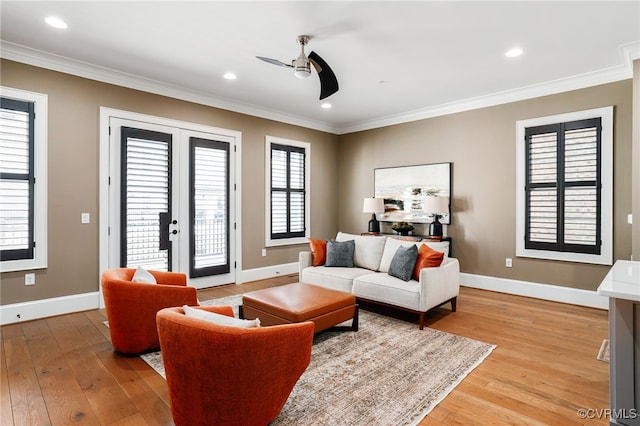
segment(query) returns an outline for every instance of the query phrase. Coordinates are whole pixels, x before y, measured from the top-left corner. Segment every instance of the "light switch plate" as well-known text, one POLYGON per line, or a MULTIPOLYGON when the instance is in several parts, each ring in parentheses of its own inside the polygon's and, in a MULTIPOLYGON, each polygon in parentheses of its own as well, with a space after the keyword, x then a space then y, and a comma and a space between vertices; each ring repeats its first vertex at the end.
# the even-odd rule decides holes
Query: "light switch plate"
POLYGON ((84 224, 89 224, 90 222, 90 213, 82 213, 81 216, 81 223, 84 224))

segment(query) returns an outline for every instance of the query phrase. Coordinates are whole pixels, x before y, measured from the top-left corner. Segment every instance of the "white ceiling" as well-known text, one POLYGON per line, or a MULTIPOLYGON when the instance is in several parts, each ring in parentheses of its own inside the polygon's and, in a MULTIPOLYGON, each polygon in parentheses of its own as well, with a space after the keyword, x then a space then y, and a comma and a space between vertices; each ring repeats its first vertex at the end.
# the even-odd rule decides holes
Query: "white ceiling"
POLYGON ((126 1, 1 1, 1 57, 113 83, 339 134, 562 91, 633 77, 631 61, 640 57, 640 1, 531 1, 467 2, 427 1, 396 2, 328 1, 318 2, 126 1), (304 33, 312 37, 306 52, 315 51, 329 64, 337 76, 341 90, 325 100, 333 104, 330 110, 320 109, 319 80, 315 74, 304 80, 295 79, 291 70, 256 60, 256 54, 289 62, 299 54, 296 36, 304 33), (44 18, 52 14, 65 20, 70 28, 61 31, 45 25, 44 18), (520 58, 506 58, 503 53, 517 45, 526 51, 520 58), (230 70, 239 76, 236 81, 223 80, 222 75, 230 70))

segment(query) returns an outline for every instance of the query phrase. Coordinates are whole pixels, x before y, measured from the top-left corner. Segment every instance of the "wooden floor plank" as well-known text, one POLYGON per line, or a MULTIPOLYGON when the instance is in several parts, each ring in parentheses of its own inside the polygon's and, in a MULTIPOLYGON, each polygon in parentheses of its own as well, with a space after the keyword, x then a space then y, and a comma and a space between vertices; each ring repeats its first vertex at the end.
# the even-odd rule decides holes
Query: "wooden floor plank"
POLYGON ((93 349, 92 343, 97 343, 96 338, 102 336, 94 334, 95 328, 82 313, 77 313, 60 318, 65 320, 62 324, 66 336, 78 341, 72 345, 73 349, 66 350, 66 356, 76 376, 79 383, 101 424, 110 424, 135 414, 137 409, 126 393, 96 354, 93 349))
POLYGON ((85 425, 96 425, 100 424, 79 383, 79 379, 75 374, 66 356, 66 352, 60 347, 49 324, 55 323, 59 317, 48 318, 25 323, 23 327, 25 336, 28 341, 28 348, 47 409, 48 414, 52 425, 80 424, 85 425))
MULTIPOLYGON (((602 342, 608 336, 608 320, 606 311, 462 287, 458 300, 458 312, 452 313, 447 305, 428 313, 425 322, 429 327, 497 345, 494 351, 421 422, 420 426, 485 425, 607 425, 607 419, 580 419, 577 414, 579 408, 603 409, 608 407, 608 364, 595 359, 602 342)), ((126 356, 113 351, 103 309, 84 312, 2 327, 2 351, 0 357, 0 390, 3 394, 0 409, 11 411, 11 417, 1 417, 2 425, 97 424, 112 426, 147 425, 172 425, 166 381, 137 356, 126 356)), ((297 273, 266 280, 199 290, 199 300, 223 297, 297 281, 297 273)), ((375 310, 417 324, 417 316, 395 310, 387 310, 364 303, 361 308, 375 310)))
MULTIPOLYGON (((5 344, 0 344, 0 425, 9 425, 14 424, 11 397, 9 387, 8 373, 5 355, 4 345, 5 344)), ((0 333, 4 334, 4 329, 0 329, 0 333)), ((2 342, 4 343, 4 337, 2 335, 2 342)))
POLYGON ((52 424, 46 406, 43 394, 27 344, 21 323, 3 326, 2 340, 7 368, 7 376, 11 398, 11 406, 15 426, 46 425, 52 424))

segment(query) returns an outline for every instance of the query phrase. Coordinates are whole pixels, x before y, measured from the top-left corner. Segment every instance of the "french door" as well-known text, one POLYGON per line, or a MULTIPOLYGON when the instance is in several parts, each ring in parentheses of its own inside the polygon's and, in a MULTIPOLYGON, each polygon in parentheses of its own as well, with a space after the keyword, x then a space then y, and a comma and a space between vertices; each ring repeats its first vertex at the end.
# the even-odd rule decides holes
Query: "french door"
POLYGON ((109 117, 109 266, 136 267, 141 266, 147 269, 185 272, 189 278, 189 284, 199 288, 235 282, 235 213, 234 168, 235 138, 213 129, 211 133, 182 124, 175 126, 116 117, 109 117))

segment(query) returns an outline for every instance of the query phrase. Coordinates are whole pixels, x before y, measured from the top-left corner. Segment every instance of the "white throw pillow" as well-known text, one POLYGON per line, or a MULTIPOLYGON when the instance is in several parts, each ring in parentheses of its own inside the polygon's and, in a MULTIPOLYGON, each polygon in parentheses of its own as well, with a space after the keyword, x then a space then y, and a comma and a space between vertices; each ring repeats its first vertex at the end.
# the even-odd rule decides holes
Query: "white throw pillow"
POLYGON ((155 278, 150 272, 143 268, 144 267, 139 266, 136 270, 132 278, 131 282, 144 283, 157 284, 157 282, 155 278))
POLYGON ((379 268, 385 243, 386 237, 382 236, 363 236, 339 232, 338 233, 335 240, 341 242, 351 240, 355 240, 354 260, 354 266, 369 269, 376 272, 379 268))
POLYGON ((193 308, 183 304, 183 310, 186 316, 200 319, 220 325, 248 328, 260 327, 260 322, 259 318, 252 320, 239 319, 225 315, 193 308))

